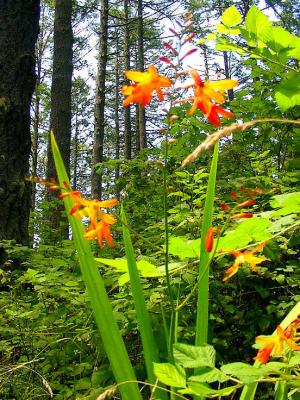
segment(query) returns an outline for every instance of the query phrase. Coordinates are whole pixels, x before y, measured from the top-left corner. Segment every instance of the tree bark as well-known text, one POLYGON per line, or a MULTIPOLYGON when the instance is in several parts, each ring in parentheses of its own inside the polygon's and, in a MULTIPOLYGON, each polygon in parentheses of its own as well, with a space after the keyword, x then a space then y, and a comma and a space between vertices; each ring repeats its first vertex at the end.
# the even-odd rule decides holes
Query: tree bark
MULTIPOLYGON (((54 36, 53 71, 52 75, 51 98, 51 106, 50 127, 54 134, 58 145, 68 174, 70 171, 70 153, 71 131, 71 94, 73 66, 73 48, 72 13, 72 0, 56 0, 55 5, 54 36)), ((47 179, 58 177, 56 172, 50 144, 49 142, 48 148, 47 179)), ((49 190, 49 199, 56 196, 49 190)))
POLYGON ((28 228, 30 208, 31 185, 24 179, 28 173, 31 144, 30 131, 30 105, 35 84, 35 44, 38 36, 39 0, 0 0, 0 128, 0 239, 13 239, 22 244, 29 244, 28 228))
MULTIPOLYGON (((143 15, 143 0, 138 0, 138 19, 137 23, 138 43, 138 68, 140 71, 144 71, 144 38, 143 15)), ((140 150, 147 147, 146 126, 146 122, 145 109, 142 108, 140 104, 138 106, 138 124, 137 128, 138 130, 139 142, 137 148, 140 150)))
MULTIPOLYGON (((71 96, 73 65, 73 42, 72 19, 72 0, 55 0, 54 35, 53 70, 52 75, 50 129, 54 134, 64 162, 68 176, 70 172, 70 155, 71 133, 71 96)), ((63 205, 54 208, 48 217, 50 224, 49 228, 53 233, 48 237, 47 242, 54 243, 68 238, 68 227, 67 220, 62 218, 63 205)), ((53 178, 57 181, 57 175, 51 148, 49 136, 48 146, 47 173, 47 180, 53 178)), ((51 201, 56 197, 56 193, 49 190, 47 192, 47 200, 51 201)))
MULTIPOLYGON (((115 78, 115 115, 114 113, 115 125, 116 142, 115 154, 116 160, 120 160, 120 132, 119 115, 120 97, 119 93, 120 79, 120 68, 119 53, 120 49, 118 37, 118 33, 116 30, 116 55, 115 78)), ((115 170, 115 179, 116 195, 119 200, 120 196, 120 192, 118 186, 118 181, 120 173, 120 168, 118 163, 115 170)))
MULTIPOLYGON (((132 153, 132 148, 131 115, 130 106, 124 108, 124 126, 125 148, 125 153, 124 155, 125 159, 131 159, 132 153)), ((125 19, 124 46, 125 70, 130 70, 130 41, 129 18, 129 4, 128 0, 124 0, 124 17, 125 19)), ((128 80, 125 84, 129 84, 128 80)))
POLYGON ((103 151, 105 131, 105 90, 106 74, 107 56, 108 22, 108 0, 101 0, 101 11, 100 22, 99 43, 98 68, 97 76, 96 87, 95 123, 94 132, 93 153, 92 162, 93 166, 91 180, 91 188, 92 196, 95 198, 101 199, 102 193, 102 175, 96 173, 95 164, 103 162, 103 151))

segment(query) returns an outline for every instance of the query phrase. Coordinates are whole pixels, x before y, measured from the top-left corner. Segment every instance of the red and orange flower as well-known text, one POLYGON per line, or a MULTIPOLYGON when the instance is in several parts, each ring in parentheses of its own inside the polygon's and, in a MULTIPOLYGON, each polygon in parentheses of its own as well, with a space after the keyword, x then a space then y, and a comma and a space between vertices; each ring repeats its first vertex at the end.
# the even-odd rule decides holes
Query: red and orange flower
POLYGON ((274 335, 270 336, 259 336, 256 338, 256 342, 262 345, 254 359, 264 364, 268 362, 271 356, 284 356, 284 344, 288 345, 291 349, 296 351, 300 351, 300 347, 296 343, 300 338, 297 333, 297 329, 299 325, 299 318, 298 318, 290 324, 284 331, 281 326, 278 326, 274 335))
POLYGON ((122 94, 127 96, 123 102, 123 106, 128 106, 132 103, 140 103, 143 108, 150 103, 152 99, 154 90, 155 91, 159 100, 163 101, 164 97, 161 87, 170 87, 172 83, 170 79, 164 76, 159 74, 156 68, 151 64, 146 72, 132 71, 126 71, 125 75, 130 81, 136 82, 128 86, 124 86, 122 89, 122 94))
POLYGON ((110 226, 116 222, 115 218, 110 214, 103 212, 102 208, 110 208, 117 204, 117 199, 110 199, 105 201, 101 201, 96 199, 88 200, 83 197, 80 191, 69 191, 67 185, 65 185, 67 191, 58 196, 59 198, 70 197, 74 202, 74 203, 70 210, 70 214, 80 219, 84 217, 88 218, 90 222, 90 226, 86 230, 84 237, 87 239, 97 239, 100 247, 103 248, 103 241, 105 240, 107 244, 111 247, 114 245, 110 229, 110 226))
POLYGON ((226 90, 232 89, 238 85, 238 81, 229 79, 214 82, 210 81, 203 82, 200 76, 196 70, 192 69, 191 72, 194 82, 193 84, 187 85, 186 84, 185 88, 193 87, 195 89, 194 93, 194 97, 190 97, 187 101, 193 101, 193 105, 188 114, 190 115, 194 113, 197 108, 201 110, 208 119, 213 125, 220 126, 220 116, 227 118, 233 117, 233 113, 221 107, 219 104, 223 104, 225 100, 224 94, 226 90))
MULTIPOLYGON (((255 272, 260 272, 256 266, 260 264, 266 260, 265 256, 257 257, 253 255, 262 250, 267 243, 267 241, 261 243, 252 250, 241 251, 237 250, 227 252, 235 257, 235 261, 233 265, 225 271, 226 276, 223 278, 223 282, 225 282, 237 273, 240 266, 243 264, 247 263, 251 269, 255 272)), ((222 253, 226 253, 226 251, 222 251, 222 253)))

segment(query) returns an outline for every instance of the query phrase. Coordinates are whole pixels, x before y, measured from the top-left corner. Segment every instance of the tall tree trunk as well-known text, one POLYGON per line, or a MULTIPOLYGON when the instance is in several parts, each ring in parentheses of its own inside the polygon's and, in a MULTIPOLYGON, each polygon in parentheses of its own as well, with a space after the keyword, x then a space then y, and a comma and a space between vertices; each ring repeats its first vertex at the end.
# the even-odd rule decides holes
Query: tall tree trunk
POLYGON ((0 0, 0 128, 0 239, 13 239, 22 244, 28 244, 29 240, 28 228, 30 208, 31 186, 24 178, 28 174, 31 143, 30 132, 30 105, 35 83, 35 44, 38 36, 39 0, 0 0))
MULTIPOLYGON (((138 68, 140 71, 144 71, 144 38, 143 15, 143 0, 138 0, 138 19, 137 23, 138 43, 138 68)), ((146 126, 146 122, 145 109, 142 108, 140 104, 138 106, 138 125, 137 127, 139 135, 139 142, 137 146, 139 150, 147 147, 146 126)))
MULTIPOLYGON (((73 64, 73 45, 72 18, 72 0, 55 0, 54 36, 53 68, 51 92, 51 104, 50 127, 54 134, 59 148, 68 174, 70 171, 70 154, 71 132, 71 95, 73 64)), ((57 231, 57 240, 66 239, 68 233, 67 224, 61 229, 61 209, 57 209, 52 212, 50 218, 52 231, 57 231)), ((49 141, 48 146, 47 179, 53 178, 57 179, 56 171, 49 141)), ((51 200, 57 196, 54 192, 48 190, 46 199, 51 200)))
MULTIPOLYGON (((120 49, 118 37, 118 33, 116 30, 116 55, 115 78, 115 123, 116 145, 116 149, 115 154, 116 160, 120 160, 120 134, 119 113, 120 97, 119 93, 120 79, 120 70, 119 53, 120 49)), ((115 171, 115 177, 116 185, 115 183, 116 191, 116 195, 119 200, 120 197, 120 192, 118 188, 118 182, 120 171, 119 164, 117 164, 115 171)))
MULTIPOLYGON (((130 40, 129 17, 129 0, 124 0, 124 13, 125 23, 124 28, 125 26, 124 39, 124 50, 125 66, 125 70, 130 70, 130 40)), ((131 159, 132 151, 132 141, 131 134, 132 136, 131 127, 131 115, 130 106, 124 108, 124 126, 125 148, 125 159, 131 159)))
POLYGON ((105 128, 105 88, 106 76, 107 54, 108 26, 108 0, 101 0, 101 10, 100 21, 99 42, 98 67, 97 75, 96 88, 95 120, 93 150, 92 162, 93 166, 91 180, 91 188, 92 196, 95 198, 101 199, 102 193, 102 176, 96 173, 95 164, 103 162, 103 151, 105 128))
MULTIPOLYGON (((51 107, 50 126, 56 138, 67 172, 70 173, 70 152, 71 130, 71 94, 73 66, 73 48, 72 13, 72 0, 56 0, 55 5, 54 36, 53 71, 52 75, 51 98, 51 107)), ((48 145, 47 178, 57 177, 53 157, 48 145)), ((49 191, 50 195, 53 192, 49 191)))
MULTIPOLYGON (((38 150, 40 137, 39 133, 40 119, 40 107, 41 103, 40 90, 40 85, 42 81, 42 65, 45 48, 45 42, 48 40, 45 36, 45 9, 42 5, 41 11, 40 24, 40 31, 37 42, 36 49, 36 80, 34 101, 33 108, 32 139, 32 150, 31 154, 32 164, 32 175, 37 176, 38 154, 38 150)), ((36 183, 32 183, 32 202, 31 206, 33 211, 35 209, 36 183)))

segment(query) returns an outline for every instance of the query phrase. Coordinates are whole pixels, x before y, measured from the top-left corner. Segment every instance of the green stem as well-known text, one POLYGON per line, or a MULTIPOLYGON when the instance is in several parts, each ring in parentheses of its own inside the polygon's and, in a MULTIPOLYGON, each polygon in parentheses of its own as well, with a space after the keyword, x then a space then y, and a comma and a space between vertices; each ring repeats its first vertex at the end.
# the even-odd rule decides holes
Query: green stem
POLYGON ((174 362, 173 349, 174 339, 175 335, 174 332, 175 324, 174 326, 175 308, 174 301, 172 292, 170 275, 169 268, 169 236, 168 213, 167 174, 168 152, 167 134, 166 132, 165 139, 165 151, 164 156, 163 179, 163 194, 164 214, 165 236, 165 265, 166 281, 168 294, 170 305, 171 312, 170 319, 169 333, 168 350, 168 357, 170 362, 174 362))
POLYGON ((205 244, 205 238, 207 231, 212 225, 213 206, 214 200, 216 178, 218 158, 218 141, 215 146, 208 183, 207 191, 203 215, 203 219, 201 233, 201 244, 199 268, 198 293, 196 329, 195 345, 202 345, 207 343, 208 329, 209 305, 209 264, 210 254, 206 251, 205 244))

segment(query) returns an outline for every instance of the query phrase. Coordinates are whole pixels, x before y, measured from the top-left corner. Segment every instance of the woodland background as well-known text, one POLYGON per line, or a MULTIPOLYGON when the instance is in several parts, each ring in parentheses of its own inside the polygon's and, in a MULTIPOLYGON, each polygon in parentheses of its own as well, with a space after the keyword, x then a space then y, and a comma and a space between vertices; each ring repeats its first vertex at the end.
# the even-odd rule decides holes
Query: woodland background
MULTIPOLYGON (((298 119, 300 114, 299 105, 284 112, 279 109, 273 97, 278 75, 282 73, 280 65, 243 56, 227 49, 217 48, 207 37, 215 32, 217 22, 226 8, 234 4, 244 17, 254 1, 161 1, 129 0, 119 1, 97 0, 79 1, 65 0, 47 1, 0 1, 0 300, 2 311, 0 317, 0 399, 33 399, 42 398, 95 400, 103 388, 113 383, 113 377, 94 324, 64 213, 55 193, 24 178, 31 176, 55 178, 56 174, 49 144, 49 130, 54 132, 74 189, 96 198, 116 197, 123 200, 138 255, 160 266, 163 256, 160 250, 164 242, 164 206, 162 198, 162 157, 165 117, 157 101, 144 110, 140 106, 122 107, 121 86, 127 83, 123 72, 130 69, 143 71, 152 63, 167 75, 169 66, 158 59, 168 51, 161 42, 174 38, 166 26, 178 31, 178 21, 186 12, 191 12, 193 24, 187 34, 195 31, 196 53, 186 60, 206 79, 234 78, 240 82, 239 88, 227 96, 237 121, 268 117, 298 119)), ((225 285, 221 282, 226 259, 216 260, 210 290, 211 304, 210 309, 211 335, 221 361, 243 360, 250 362, 256 352, 251 347, 256 335, 272 331, 293 305, 300 300, 299 229, 280 236, 268 246, 269 267, 261 277, 246 271, 225 285)), ((300 129, 294 126, 263 124, 257 127, 222 140, 216 195, 216 203, 232 201, 232 192, 241 194, 241 187, 262 188, 254 210, 262 216, 272 209, 271 199, 275 195, 300 191, 300 129)), ((195 282, 193 255, 184 252, 183 240, 200 238, 199 222, 204 201, 211 153, 207 152, 184 170, 179 169, 182 160, 215 129, 199 115, 187 116, 188 104, 173 109, 176 117, 170 126, 169 137, 177 140, 169 149, 168 180, 170 235, 174 237, 170 249, 174 262, 189 260, 189 268, 173 278, 174 289, 189 293, 195 282)), ((116 316, 138 374, 143 379, 144 369, 130 289, 120 277, 120 270, 102 264, 100 268, 110 292, 116 316)), ((279 25, 298 37, 300 30, 300 1, 272 1, 256 4, 279 25)), ((153 317, 156 337, 163 354, 164 346, 158 319, 165 301, 163 279, 144 279, 148 305, 153 317)), ((178 336, 188 343, 193 337, 193 300, 180 318, 178 336)), ((94 244, 95 254, 101 257, 123 257, 124 250, 121 238, 121 223, 113 231, 116 248, 99 250, 94 244)), ((296 218, 292 211, 282 215, 273 232, 279 232, 296 218)), ((223 211, 219 209, 214 217, 222 220, 223 211)), ((259 398, 269 398, 264 390, 259 398)))

